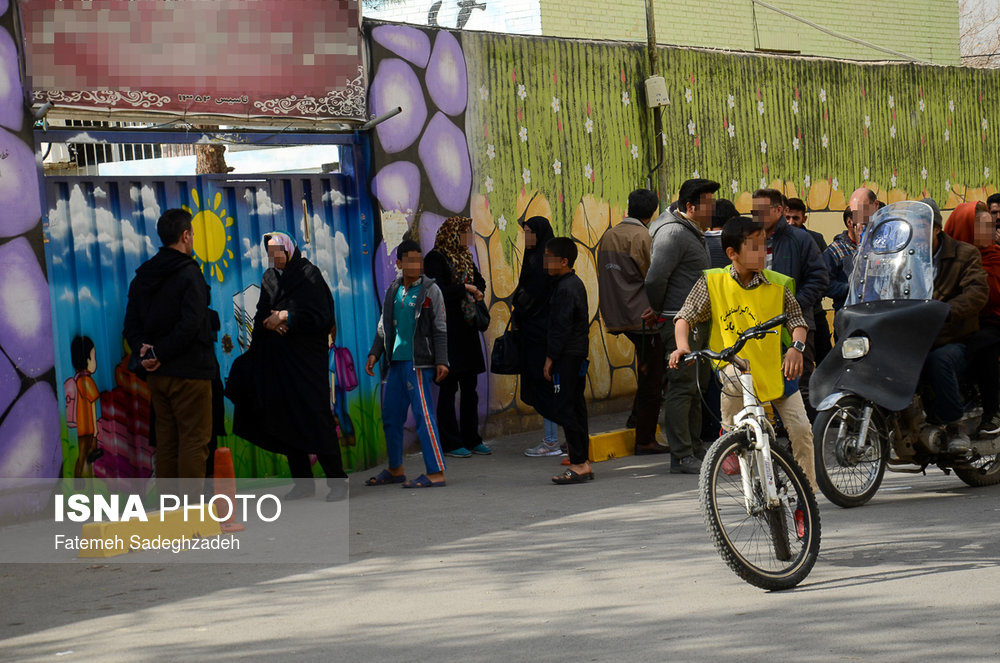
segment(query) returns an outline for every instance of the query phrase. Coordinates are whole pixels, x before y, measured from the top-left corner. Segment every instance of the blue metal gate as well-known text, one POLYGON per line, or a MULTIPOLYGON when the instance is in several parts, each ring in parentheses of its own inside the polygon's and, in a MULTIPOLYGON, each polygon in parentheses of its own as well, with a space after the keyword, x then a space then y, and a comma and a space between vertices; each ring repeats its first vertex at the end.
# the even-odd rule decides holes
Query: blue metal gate
MULTIPOLYGON (((77 472, 77 438, 93 428, 101 454, 91 465, 95 476, 148 476, 152 468, 148 418, 149 406, 147 386, 127 369, 129 350, 122 341, 122 325, 129 284, 137 267, 159 249, 155 223, 165 209, 184 206, 194 215, 195 255, 211 288, 212 305, 223 320, 217 350, 222 376, 226 376, 233 361, 249 344, 261 276, 267 266, 261 238, 266 231, 281 230, 294 235, 304 255, 321 269, 336 302, 337 345, 350 350, 360 371, 358 390, 340 394, 341 431, 355 433, 344 451, 345 467, 368 466, 377 459, 382 443, 376 381, 361 372, 378 313, 372 270, 373 225, 363 196, 349 175, 255 176, 204 175, 186 178, 104 178, 46 177, 47 222, 45 254, 52 300, 57 382, 60 394, 65 476, 77 472), (77 378, 83 373, 91 374, 95 388, 77 378)), ((278 459, 231 435, 224 443, 232 447, 238 476, 275 476, 287 471, 278 459)))

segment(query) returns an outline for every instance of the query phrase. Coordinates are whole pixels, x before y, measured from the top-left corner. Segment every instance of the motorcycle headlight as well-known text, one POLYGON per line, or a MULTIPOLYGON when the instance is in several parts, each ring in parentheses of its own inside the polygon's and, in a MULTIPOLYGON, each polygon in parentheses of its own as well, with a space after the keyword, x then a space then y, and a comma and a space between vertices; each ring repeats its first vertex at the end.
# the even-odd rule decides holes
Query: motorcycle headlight
POLYGON ((859 359, 867 355, 870 349, 870 343, 868 337, 852 337, 844 340, 842 347, 842 356, 846 359, 859 359))

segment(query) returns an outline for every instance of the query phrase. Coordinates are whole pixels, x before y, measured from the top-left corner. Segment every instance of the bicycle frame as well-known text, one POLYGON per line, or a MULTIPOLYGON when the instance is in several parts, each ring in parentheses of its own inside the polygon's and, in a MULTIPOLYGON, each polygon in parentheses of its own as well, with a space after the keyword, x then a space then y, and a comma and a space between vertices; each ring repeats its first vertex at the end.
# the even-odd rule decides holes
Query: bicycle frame
MULTIPOLYGON (((743 408, 734 418, 734 429, 747 428, 754 445, 754 460, 757 466, 757 472, 764 480, 765 499, 768 507, 777 507, 781 502, 775 482, 770 447, 772 429, 765 410, 757 398, 748 361, 734 356, 732 364, 739 372, 739 380, 743 397, 743 408)), ((739 458, 745 503, 748 515, 752 515, 750 497, 752 493, 748 459, 739 458)))

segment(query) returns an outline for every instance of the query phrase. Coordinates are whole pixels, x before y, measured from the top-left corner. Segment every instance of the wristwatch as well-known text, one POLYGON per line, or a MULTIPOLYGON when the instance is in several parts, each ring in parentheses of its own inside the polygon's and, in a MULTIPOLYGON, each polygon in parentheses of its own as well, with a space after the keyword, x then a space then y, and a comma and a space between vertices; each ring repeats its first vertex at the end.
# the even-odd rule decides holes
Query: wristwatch
POLYGON ((790 348, 798 351, 803 354, 806 347, 804 342, 798 340, 794 340, 791 344, 790 348))

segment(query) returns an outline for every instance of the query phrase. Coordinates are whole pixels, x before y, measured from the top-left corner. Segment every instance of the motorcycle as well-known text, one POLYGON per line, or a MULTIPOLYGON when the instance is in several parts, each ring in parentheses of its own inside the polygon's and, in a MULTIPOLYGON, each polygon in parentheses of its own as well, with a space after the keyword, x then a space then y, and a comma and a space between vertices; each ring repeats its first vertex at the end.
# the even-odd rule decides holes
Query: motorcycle
MULTIPOLYGON (((971 450, 960 454, 949 453, 944 427, 927 421, 919 388, 922 366, 950 310, 947 304, 933 299, 933 210, 923 202, 907 201, 886 206, 873 215, 862 237, 849 283, 848 299, 834 320, 838 342, 816 369, 810 381, 810 401, 817 410, 813 429, 818 487, 832 503, 845 508, 861 506, 874 497, 887 471, 925 474, 929 465, 936 465, 947 474, 952 471, 970 487, 1000 484, 1000 436, 972 439, 971 450)), ((967 430, 975 431, 983 409, 970 397, 962 420, 967 430)))

